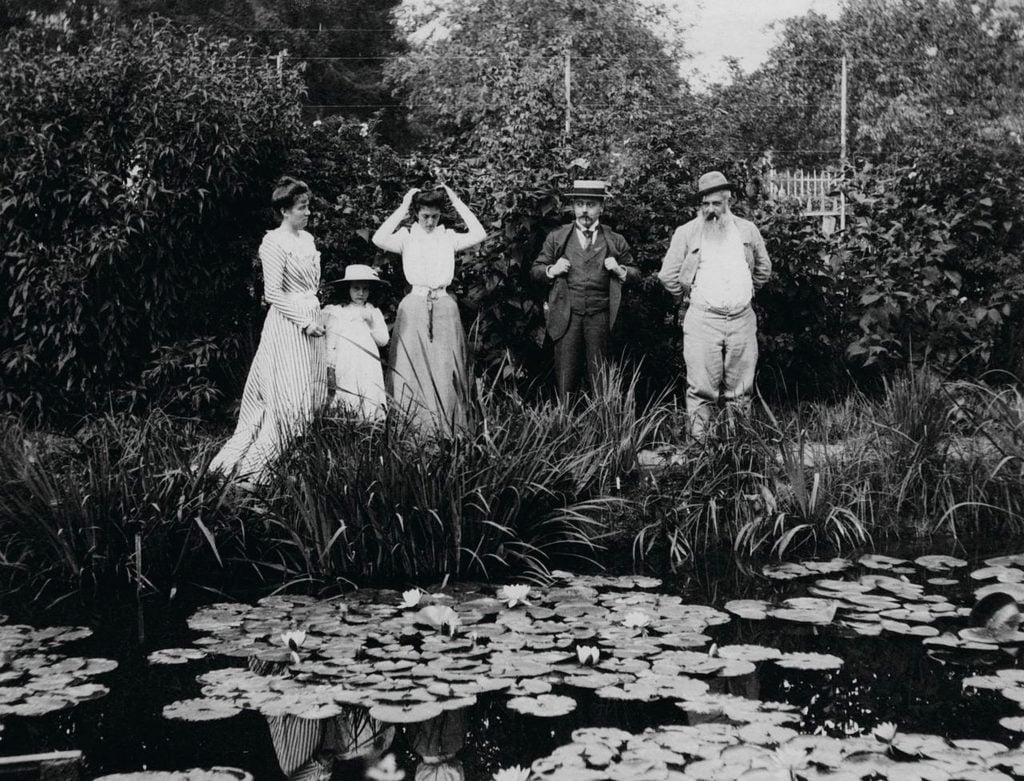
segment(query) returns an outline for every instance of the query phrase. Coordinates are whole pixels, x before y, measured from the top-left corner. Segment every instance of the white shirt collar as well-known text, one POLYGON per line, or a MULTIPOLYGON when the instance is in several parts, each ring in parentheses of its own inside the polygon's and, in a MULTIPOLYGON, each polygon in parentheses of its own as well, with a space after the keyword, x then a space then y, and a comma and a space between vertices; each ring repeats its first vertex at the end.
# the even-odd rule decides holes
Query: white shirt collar
MULTIPOLYGON (((592 233, 592 236, 596 234, 599 230, 599 221, 595 221, 589 229, 592 233)), ((581 234, 586 230, 578 221, 573 223, 577 231, 581 234)))

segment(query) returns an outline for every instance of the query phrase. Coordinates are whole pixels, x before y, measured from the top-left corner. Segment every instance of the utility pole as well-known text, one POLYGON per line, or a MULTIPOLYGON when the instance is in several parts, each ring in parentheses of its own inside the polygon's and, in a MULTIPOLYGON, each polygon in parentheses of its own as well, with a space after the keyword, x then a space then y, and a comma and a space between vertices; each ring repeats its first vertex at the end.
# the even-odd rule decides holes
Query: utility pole
POLYGON ((284 59, 288 53, 287 49, 283 49, 275 56, 279 86, 283 86, 283 75, 284 59))
POLYGON ((564 81, 565 103, 565 134, 569 137, 571 129, 571 43, 567 42, 564 60, 564 81))
MULTIPOLYGON (((841 62, 841 115, 840 119, 841 151, 840 162, 842 175, 845 179, 845 171, 847 163, 847 57, 844 52, 841 62)), ((840 230, 845 229, 846 224, 845 205, 845 190, 841 186, 840 191, 840 230)))

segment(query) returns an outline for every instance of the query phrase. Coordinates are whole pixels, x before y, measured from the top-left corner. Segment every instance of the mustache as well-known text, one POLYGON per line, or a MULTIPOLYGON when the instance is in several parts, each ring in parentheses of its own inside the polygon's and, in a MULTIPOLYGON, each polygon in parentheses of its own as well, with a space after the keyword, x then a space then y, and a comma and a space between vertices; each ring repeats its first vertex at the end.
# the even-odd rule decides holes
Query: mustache
POLYGON ((727 230, 727 222, 725 217, 720 217, 716 215, 703 218, 702 226, 705 233, 714 237, 724 236, 727 230))

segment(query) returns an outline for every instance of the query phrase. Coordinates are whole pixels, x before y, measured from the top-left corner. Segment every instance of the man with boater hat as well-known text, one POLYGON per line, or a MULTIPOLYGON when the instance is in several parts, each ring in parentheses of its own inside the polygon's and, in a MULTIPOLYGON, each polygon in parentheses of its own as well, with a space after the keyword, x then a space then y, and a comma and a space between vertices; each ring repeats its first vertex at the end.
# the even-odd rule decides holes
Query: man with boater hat
POLYGON ((687 379, 686 399, 691 435, 700 442, 705 439, 712 413, 721 398, 729 412, 738 411, 745 414, 749 409, 758 354, 756 317, 751 305, 754 293, 768 281, 771 271, 771 263, 760 232, 754 224, 733 214, 730 209, 732 187, 722 172, 710 171, 699 178, 700 213, 697 217, 676 229, 658 276, 665 288, 675 296, 689 296, 689 304, 683 323, 684 343, 683 348, 687 379))
POLYGON ((560 227, 549 233, 531 271, 533 278, 551 285, 546 307, 547 330, 554 344, 554 361, 559 396, 566 398, 578 390, 585 361, 591 391, 596 390, 601 367, 609 358, 610 333, 620 305, 623 284, 639 278, 639 271, 631 266, 632 254, 625 238, 600 223, 607 192, 606 182, 598 180, 575 180, 573 190, 567 194, 572 200, 575 219, 572 224, 560 227))

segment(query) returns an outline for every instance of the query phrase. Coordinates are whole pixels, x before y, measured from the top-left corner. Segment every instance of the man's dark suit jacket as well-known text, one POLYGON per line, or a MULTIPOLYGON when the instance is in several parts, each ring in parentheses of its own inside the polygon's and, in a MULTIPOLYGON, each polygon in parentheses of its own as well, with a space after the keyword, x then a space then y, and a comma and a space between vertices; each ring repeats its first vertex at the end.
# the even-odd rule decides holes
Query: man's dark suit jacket
MULTIPOLYGON (((549 233, 545 240, 542 251, 531 268, 532 279, 551 283, 546 308, 547 331, 555 342, 562 337, 567 330, 571 314, 570 290, 564 274, 551 280, 547 275, 547 268, 564 255, 572 264, 583 263, 596 254, 602 265, 606 257, 613 257, 627 270, 626 283, 634 281, 640 277, 640 271, 632 266, 632 253, 624 237, 601 224, 590 248, 586 251, 581 246, 574 222, 556 229, 549 233)), ((607 271, 609 283, 609 329, 614 324, 621 301, 622 283, 617 275, 607 271)))

